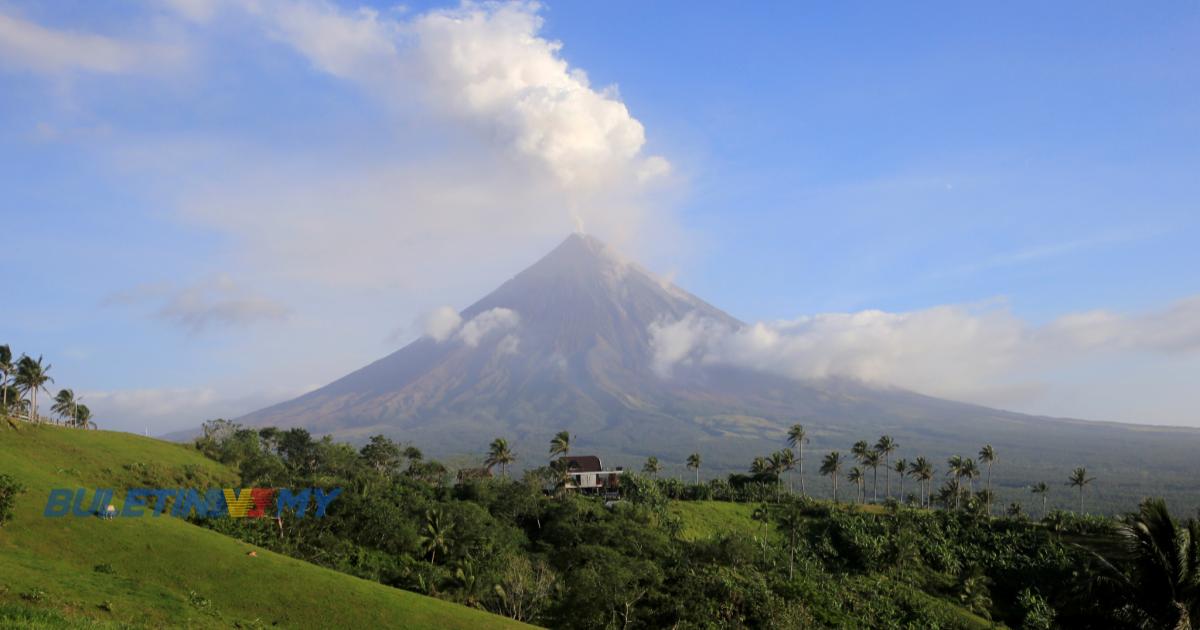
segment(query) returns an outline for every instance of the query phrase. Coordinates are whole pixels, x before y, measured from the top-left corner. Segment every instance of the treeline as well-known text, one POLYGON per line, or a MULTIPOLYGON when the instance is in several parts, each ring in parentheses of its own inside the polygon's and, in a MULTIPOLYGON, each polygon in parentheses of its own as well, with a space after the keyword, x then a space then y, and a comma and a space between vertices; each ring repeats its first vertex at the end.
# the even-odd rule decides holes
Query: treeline
POLYGON ((48 384, 54 383, 54 379, 49 375, 52 366, 45 363, 42 355, 35 359, 23 353, 16 361, 9 345, 0 345, 0 415, 36 423, 49 422, 77 428, 97 428, 90 410, 71 389, 60 389, 52 400, 51 411, 55 416, 49 418, 42 416, 39 410, 39 393, 49 394, 48 384))
POLYGON ((779 479, 748 480, 745 486, 778 490, 747 507, 714 503, 745 511, 745 522, 709 540, 685 540, 686 514, 667 496, 677 483, 684 494, 712 484, 688 484, 630 472, 622 477, 623 501, 609 503, 568 491, 559 483, 561 472, 548 464, 527 470, 519 479, 468 475, 457 479, 447 467, 423 457, 418 449, 376 435, 360 448, 310 436, 304 429, 251 429, 221 420, 208 423, 195 445, 208 456, 239 468, 244 486, 336 486, 345 489, 324 518, 290 519, 201 519, 203 525, 253 543, 350 574, 543 625, 574 628, 847 627, 989 627, 988 619, 1021 628, 1104 628, 1177 627, 1184 614, 1196 619, 1200 524, 1173 522, 1161 502, 1149 502, 1125 521, 1054 513, 1046 525, 1015 517, 989 517, 985 510, 926 510, 892 501, 882 508, 832 504, 779 490, 779 479))

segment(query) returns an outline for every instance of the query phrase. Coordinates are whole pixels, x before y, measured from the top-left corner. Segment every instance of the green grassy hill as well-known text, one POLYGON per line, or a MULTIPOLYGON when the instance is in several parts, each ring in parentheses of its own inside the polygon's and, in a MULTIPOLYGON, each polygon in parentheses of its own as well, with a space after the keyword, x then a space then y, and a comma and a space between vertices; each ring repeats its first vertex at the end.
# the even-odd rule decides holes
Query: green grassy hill
POLYGON ((0 472, 13 476, 29 489, 17 501, 14 518, 0 529, 0 627, 144 627, 322 627, 503 628, 520 626, 507 619, 447 602, 383 586, 266 551, 171 517, 120 518, 109 521, 93 518, 45 518, 42 514, 50 488, 116 488, 119 500, 130 487, 236 487, 236 473, 184 446, 128 434, 21 425, 15 430, 5 423, 0 429, 0 472))

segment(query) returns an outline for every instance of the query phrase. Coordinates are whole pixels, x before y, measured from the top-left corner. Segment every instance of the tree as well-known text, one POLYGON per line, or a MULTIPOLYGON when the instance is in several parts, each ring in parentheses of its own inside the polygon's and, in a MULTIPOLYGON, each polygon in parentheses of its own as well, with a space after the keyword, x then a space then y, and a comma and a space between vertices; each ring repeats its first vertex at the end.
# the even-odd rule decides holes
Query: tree
POLYGON ((1115 572, 1121 581, 1130 616, 1139 621, 1150 620, 1149 627, 1181 629, 1193 629, 1196 620, 1200 621, 1200 523, 1191 518, 1182 523, 1175 523, 1162 499, 1146 499, 1120 530, 1127 551, 1131 558, 1128 572, 1115 572))
MULTIPOLYGON (((987 465, 987 471, 986 488, 989 493, 989 497, 992 489, 991 479, 992 473, 992 467, 996 459, 996 453, 994 449, 990 444, 986 444, 980 450, 978 456, 980 462, 987 465)), ((991 516, 991 503, 989 499, 987 506, 988 515, 991 516)))
POLYGON ((419 540, 422 550, 430 556, 430 563, 435 565, 437 554, 440 550, 443 554, 448 554, 451 541, 450 536, 454 529, 453 523, 446 520, 441 510, 427 510, 425 521, 420 533, 419 540))
POLYGON ((831 477, 834 502, 837 503, 838 499, 837 483, 842 469, 843 463, 840 452, 834 451, 824 457, 820 469, 820 474, 831 477))
POLYGON ((980 476, 980 470, 974 459, 964 458, 962 462, 962 475, 967 481, 968 491, 973 493, 973 481, 980 476))
MULTIPOLYGON (((879 466, 883 463, 883 458, 880 452, 873 450, 868 450, 860 460, 863 465, 872 469, 873 473, 873 502, 878 502, 877 488, 878 474, 877 476, 879 466)), ((864 503, 865 501, 865 479, 864 481, 864 503)))
POLYGON ((860 502, 865 503, 865 475, 863 469, 859 466, 853 466, 848 473, 848 481, 855 484, 859 489, 860 502))
POLYGON ((970 460, 965 460, 962 456, 954 455, 947 459, 948 468, 947 476, 953 478, 955 482, 954 503, 954 508, 958 510, 959 504, 959 493, 957 490, 958 481, 964 476, 966 466, 965 462, 970 460))
POLYGON ((0 526, 12 518, 13 513, 12 509, 15 504, 17 496, 25 492, 26 488, 15 479, 7 474, 0 473, 0 526))
MULTIPOLYGON (((70 389, 61 389, 54 398, 54 402, 50 410, 65 421, 73 415, 75 400, 74 392, 70 389)), ((74 424, 70 423, 64 422, 64 424, 74 424)))
POLYGON ((923 456, 919 456, 910 466, 910 475, 919 482, 923 491, 923 505, 928 506, 930 497, 930 483, 934 477, 934 469, 931 463, 923 456))
MULTIPOLYGON (((382 435, 376 435, 371 437, 368 443, 361 448, 359 454, 366 465, 381 475, 389 476, 399 470, 402 454, 400 446, 390 439, 382 435)), ((264 433, 265 430, 260 432, 260 437, 268 446, 277 448, 279 434, 278 431, 264 433)))
POLYGON ((702 461, 700 453, 693 453, 687 457, 686 464, 687 468, 694 471, 695 475, 695 483, 699 484, 698 476, 702 461))
POLYGON ((96 423, 92 421, 92 413, 87 405, 77 403, 75 411, 75 421, 79 427, 85 429, 90 428, 95 429, 97 428, 96 423))
POLYGON ((1069 477, 1066 485, 1079 488, 1079 512, 1083 513, 1083 504, 1084 490, 1086 486, 1096 479, 1094 477, 1090 478, 1087 477, 1087 472, 1085 467, 1076 467, 1069 477))
POLYGON ((7 345, 0 345, 0 397, 2 397, 2 402, 0 402, 0 412, 7 414, 8 406, 8 381, 13 372, 15 367, 12 361, 12 353, 10 347, 7 345))
POLYGON ((1047 498, 1050 490, 1050 486, 1044 482, 1039 482, 1031 487, 1031 492, 1036 495, 1041 495, 1042 505, 1042 513, 1043 519, 1047 514, 1047 498))
POLYGON ((890 455, 898 449, 898 444, 890 435, 884 435, 880 437, 875 446, 875 450, 883 456, 885 471, 886 497, 891 497, 890 486, 890 474, 891 470, 890 463, 890 455))
POLYGON ((552 438, 549 453, 552 458, 556 456, 565 456, 569 455, 571 444, 571 437, 568 431, 561 431, 552 438))
POLYGON ((647 458, 642 471, 649 475, 656 477, 662 468, 656 456, 651 456, 647 458))
POLYGON ((858 440, 851 448, 851 455, 861 462, 861 461, 871 449, 867 441, 863 440, 858 440))
POLYGON ((19 388, 30 398, 30 421, 40 422, 38 414, 38 395, 39 391, 49 392, 45 384, 55 382, 48 375, 51 365, 43 365, 43 360, 40 355, 36 361, 27 355, 22 357, 18 363, 16 375, 16 382, 19 388))
POLYGON ((806 435, 806 431, 804 426, 799 424, 793 424, 788 431, 788 443, 790 447, 796 449, 798 453, 797 459, 801 488, 801 493, 805 494, 804 460, 803 445, 809 441, 806 435))
POLYGON ((899 458, 892 466, 892 470, 898 473, 899 486, 898 493, 898 497, 902 504, 904 501, 904 479, 908 469, 909 463, 907 459, 903 458, 899 458))
POLYGON ((493 466, 500 466, 501 470, 501 474, 507 477, 507 467, 517 459, 512 452, 507 441, 503 438, 496 438, 490 445, 488 455, 484 462, 489 472, 493 466))

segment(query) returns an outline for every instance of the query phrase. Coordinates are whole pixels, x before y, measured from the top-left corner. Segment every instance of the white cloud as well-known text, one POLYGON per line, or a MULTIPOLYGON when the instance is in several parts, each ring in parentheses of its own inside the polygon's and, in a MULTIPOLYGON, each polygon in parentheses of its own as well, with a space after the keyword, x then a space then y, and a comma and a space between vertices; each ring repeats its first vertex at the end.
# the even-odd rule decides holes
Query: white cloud
POLYGON ((147 429, 154 436, 182 429, 195 429, 204 421, 220 417, 235 418, 274 403, 302 394, 305 390, 289 388, 270 388, 246 395, 230 394, 218 388, 158 388, 103 391, 84 391, 80 393, 82 402, 89 406, 99 427, 103 429, 117 429, 139 432, 147 429))
POLYGON ((454 337, 468 346, 473 347, 478 346, 479 342, 490 333, 494 331, 511 329, 517 326, 519 322, 519 316, 514 310, 498 307, 479 314, 464 324, 454 337))
POLYGON ((1196 297, 1175 303, 1166 309, 1137 315, 1119 315, 1103 311, 1065 315, 1041 327, 1019 320, 1004 305, 944 306, 904 313, 874 311, 824 314, 777 322, 759 323, 736 329, 693 317, 651 325, 650 331, 655 350, 655 368, 661 375, 669 375, 675 367, 700 364, 729 364, 799 379, 850 377, 881 385, 896 386, 938 396, 989 403, 1002 402, 1007 395, 1028 395, 1045 390, 1037 379, 1099 357, 1127 358, 1133 353, 1193 353, 1200 349, 1200 298, 1196 297))
POLYGON ((453 307, 444 306, 427 313, 423 318, 422 327, 424 334, 439 342, 446 341, 462 324, 462 318, 453 307))
POLYGON ((131 41, 95 34, 51 29, 15 16, 0 13, 0 65, 50 74, 78 71, 109 74, 119 74, 154 71, 177 65, 186 58, 185 49, 176 45, 131 41))
POLYGON ((105 301, 109 304, 121 304, 158 303, 155 315, 159 318, 181 327, 193 333, 200 333, 217 326, 243 325, 266 320, 281 320, 289 314, 288 308, 268 298, 250 293, 240 287, 229 276, 221 274, 187 286, 179 286, 169 283, 147 284, 111 296, 105 301))
MULTIPOLYGON (((452 339, 471 347, 477 347, 481 341, 492 332, 513 329, 520 323, 519 315, 513 310, 501 307, 493 308, 478 314, 465 322, 452 307, 444 306, 427 313, 423 318, 423 333, 438 342, 452 339)), ((500 341, 501 353, 516 352, 518 340, 514 335, 508 335, 500 341)))

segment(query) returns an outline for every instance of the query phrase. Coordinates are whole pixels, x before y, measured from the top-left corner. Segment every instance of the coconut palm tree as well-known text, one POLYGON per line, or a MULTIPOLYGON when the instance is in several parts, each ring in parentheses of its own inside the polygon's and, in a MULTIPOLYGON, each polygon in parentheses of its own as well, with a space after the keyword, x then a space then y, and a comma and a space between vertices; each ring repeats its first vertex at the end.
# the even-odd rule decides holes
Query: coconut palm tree
POLYGON ((1180 524, 1173 520, 1163 499, 1146 499, 1120 530, 1127 550, 1131 558, 1129 571, 1112 571, 1123 587, 1121 591, 1126 597, 1129 616, 1142 622, 1143 627, 1168 628, 1176 630, 1191 630, 1200 619, 1200 522, 1190 518, 1180 524))
POLYGON ((855 484, 859 489, 860 502, 865 504, 865 475, 861 466, 853 466, 848 473, 848 481, 855 484))
POLYGON ((880 437, 875 446, 875 450, 883 456, 885 471, 886 497, 890 497, 890 474, 891 470, 890 463, 890 455, 898 449, 898 444, 890 435, 884 435, 880 437))
MULTIPOLYGON (((978 454, 979 462, 987 465, 987 471, 986 488, 990 493, 992 489, 991 481, 992 471, 992 467, 996 459, 996 453, 993 447, 989 444, 985 444, 980 450, 978 454)), ((991 516, 991 502, 989 501, 987 507, 988 515, 991 516)))
POLYGON ((40 422, 38 414, 38 392, 43 391, 50 393, 45 384, 54 382, 48 373, 52 366, 47 364, 43 366, 43 360, 40 355, 36 361, 27 355, 22 357, 18 363, 15 381, 19 388, 29 397, 30 405, 30 420, 36 422, 40 422))
POLYGON ((782 476, 794 468, 794 453, 789 449, 783 449, 772 454, 769 461, 771 471, 776 475, 777 485, 781 484, 782 476))
MULTIPOLYGON (((860 460, 863 466, 870 467, 873 471, 873 502, 878 502, 877 487, 878 467, 883 463, 883 458, 881 452, 874 450, 869 450, 860 460)), ((865 480, 864 482, 864 490, 865 488, 865 480)))
POLYGON ((501 474, 507 477, 507 469, 508 465, 514 462, 516 458, 512 452, 507 441, 503 438, 497 438, 490 444, 489 453, 484 463, 489 471, 495 466, 500 466, 501 470, 501 474))
POLYGON ((78 427, 85 429, 90 428, 95 429, 97 428, 96 423, 91 421, 92 413, 86 405, 82 404, 77 404, 75 411, 75 421, 78 427))
POLYGON ((7 413, 8 407, 8 381, 13 372, 15 367, 12 361, 12 353, 10 347, 7 345, 0 345, 0 400, 0 412, 7 413))
POLYGON ((825 475, 830 477, 832 481, 833 497, 836 504, 838 501, 838 490, 837 483, 843 464, 841 457, 840 452, 834 451, 824 457, 820 469, 820 474, 825 475))
POLYGON ((892 466, 892 470, 898 473, 899 486, 898 493, 898 498, 902 504, 904 501, 904 495, 903 491, 904 487, 904 480, 909 464, 908 460, 904 458, 899 458, 892 466))
POLYGON ((1041 495, 1042 505, 1042 513, 1043 519, 1047 514, 1047 498, 1050 490, 1050 486, 1044 482, 1039 482, 1031 487, 1031 492, 1036 495, 1041 495))
POLYGON ((967 481, 967 488, 969 492, 973 494, 973 481, 980 476, 980 470, 974 459, 967 458, 963 458, 962 465, 962 475, 967 481))
POLYGON ((1078 487, 1079 491, 1079 512, 1083 513, 1083 502, 1084 490, 1086 486, 1096 479, 1094 477, 1090 478, 1087 477, 1087 472, 1085 467, 1076 467, 1070 475, 1066 485, 1073 487, 1078 487))
POLYGON ((662 468, 656 456, 649 456, 647 459, 643 467, 643 472, 656 477, 662 468))
POLYGON ((909 474, 917 480, 921 487, 922 491, 922 505, 929 507, 930 483, 934 476, 934 469, 931 463, 923 456, 919 456, 910 466, 909 474))
MULTIPOLYGON (((964 476, 966 465, 966 460, 962 456, 954 455, 947 459, 948 468, 947 476, 953 478, 957 484, 958 480, 964 476)), ((954 495, 954 508, 958 510, 959 504, 959 493, 956 491, 954 495)))
POLYGON ((790 427, 788 434, 788 441, 789 447, 797 450, 797 455, 798 469, 801 487, 801 493, 805 495, 804 459, 803 445, 809 441, 806 435, 806 431, 803 425, 795 424, 790 427))
POLYGON ((871 450, 870 446, 866 440, 858 440, 851 448, 851 455, 861 462, 862 458, 871 450))
POLYGON ((430 554, 430 563, 435 565, 438 552, 448 553, 451 540, 450 536, 453 531, 453 523, 446 520, 441 510, 428 510, 426 514, 426 519, 419 536, 419 542, 424 552, 430 554))
POLYGON ((695 483, 698 484, 698 476, 702 461, 700 453, 694 453, 689 455, 686 461, 687 468, 693 470, 695 474, 695 483))
POLYGON ((571 444, 571 437, 568 431, 561 431, 552 438, 549 453, 551 458, 558 456, 565 456, 569 455, 571 444))
POLYGON ((55 397, 54 402, 51 408, 52 412, 65 419, 71 416, 71 421, 69 424, 73 425, 74 421, 73 414, 76 403, 74 392, 70 389, 61 389, 55 397))

